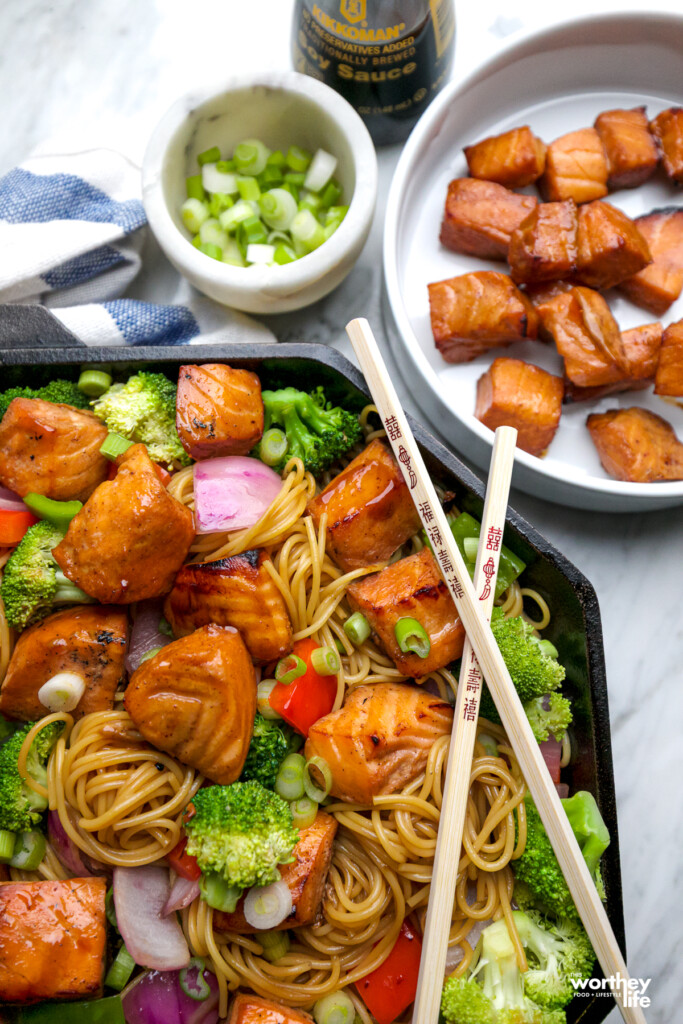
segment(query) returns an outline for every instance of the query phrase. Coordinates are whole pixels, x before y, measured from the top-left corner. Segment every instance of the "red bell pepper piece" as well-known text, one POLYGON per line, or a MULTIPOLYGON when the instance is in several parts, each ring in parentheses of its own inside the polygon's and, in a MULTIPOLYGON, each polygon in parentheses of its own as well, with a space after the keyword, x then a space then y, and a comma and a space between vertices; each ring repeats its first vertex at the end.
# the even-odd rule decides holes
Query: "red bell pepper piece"
POLYGON ((292 653, 302 659, 306 665, 306 672, 288 684, 277 683, 271 692, 269 702, 272 708, 290 725, 298 732, 307 737, 311 726, 322 717, 332 711, 337 691, 337 675, 319 675, 311 665, 311 653, 321 646, 309 637, 295 642, 292 653))
POLYGON ((357 990, 370 1012, 379 1024, 391 1024, 415 1000, 422 947, 421 938, 408 920, 404 920, 398 937, 388 957, 379 967, 356 983, 357 990))
POLYGON ((27 509, 0 509, 0 546, 12 546, 18 544, 30 527, 40 521, 27 509))
POLYGON ((187 837, 184 835, 178 843, 166 856, 169 863, 177 875, 189 880, 197 880, 201 875, 201 871, 198 865, 196 857, 186 853, 187 837))

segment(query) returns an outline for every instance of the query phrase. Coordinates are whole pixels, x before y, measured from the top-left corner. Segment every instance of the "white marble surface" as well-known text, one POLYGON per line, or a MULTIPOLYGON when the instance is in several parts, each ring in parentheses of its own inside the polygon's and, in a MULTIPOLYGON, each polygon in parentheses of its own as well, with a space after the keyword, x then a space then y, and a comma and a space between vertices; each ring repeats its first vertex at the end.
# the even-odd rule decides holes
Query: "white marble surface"
MULTIPOLYGON (((591 514, 565 509, 515 493, 512 504, 583 571, 598 591, 604 626, 630 969, 635 976, 652 978, 649 1021, 670 1024, 679 1019, 683 993, 680 865, 683 842, 683 813, 680 793, 683 620, 681 613, 683 546, 680 509, 644 515, 591 514)), ((37 146, 110 144, 139 160, 151 125, 181 92, 253 66, 288 67, 290 0, 108 0, 5 0, 0 6, 2 133, 0 140, 0 174, 37 146)), ((380 200, 371 237, 357 267, 334 295, 305 312, 270 318, 269 323, 281 340, 319 341, 349 352, 342 325, 353 315, 367 315, 380 334, 380 250, 384 201, 398 150, 382 151, 380 200)), ((569 14, 529 0, 458 3, 457 75, 462 75, 500 44, 502 37, 569 14)), ((151 299, 171 298, 177 280, 160 258, 136 285, 132 293, 151 299)), ((644 3, 573 0, 570 10, 652 8, 644 3)), ((657 8, 681 11, 681 0, 659 0, 657 8)), ((399 376, 395 376, 409 409, 412 403, 399 376)), ((615 1009, 608 1019, 613 1024, 619 1018, 615 1009)))

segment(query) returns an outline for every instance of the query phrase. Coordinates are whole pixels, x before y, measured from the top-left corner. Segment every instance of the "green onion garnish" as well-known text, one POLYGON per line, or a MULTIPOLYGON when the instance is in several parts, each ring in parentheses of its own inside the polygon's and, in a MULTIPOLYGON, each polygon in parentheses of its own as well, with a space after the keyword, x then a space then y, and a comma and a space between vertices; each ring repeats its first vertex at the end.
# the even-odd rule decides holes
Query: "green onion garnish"
POLYGON ((357 611, 350 616, 344 623, 343 628, 346 635, 355 645, 361 645, 370 637, 371 631, 371 626, 367 619, 361 612, 357 611))
POLYGON ((314 650, 311 654, 311 663, 314 670, 321 676, 328 676, 337 674, 341 666, 339 655, 337 651, 329 647, 321 647, 314 650))
POLYGON ((209 217, 209 209, 206 203, 196 198, 187 198, 181 207, 181 218, 187 230, 193 234, 197 233, 202 225, 209 217))
POLYGON ((289 932, 285 930, 280 931, 266 931, 258 932, 257 940, 261 945, 263 949, 262 957, 272 963, 275 963, 288 953, 291 942, 289 932))
POLYGON ((152 658, 164 648, 162 646, 158 646, 150 649, 141 656, 139 663, 140 664, 152 658))
POLYGON ((466 559, 471 562, 476 562, 479 544, 479 537, 465 537, 463 541, 463 546, 466 559))
POLYGON ((135 961, 126 948, 125 943, 120 949, 105 978, 104 985, 119 992, 125 987, 136 965, 135 961))
POLYGON ((292 813, 293 824, 295 828, 303 829, 309 827, 314 821, 318 811, 318 803, 309 797, 305 796, 290 803, 290 809, 292 813))
POLYGON ((12 856, 9 862, 12 867, 27 871, 33 871, 41 864, 46 852, 46 838, 42 833, 33 831, 22 833, 16 836, 15 844, 12 856))
POLYGON ((273 679, 267 679, 260 682, 257 687, 257 707, 260 714, 265 718, 271 720, 279 720, 281 716, 274 710, 270 704, 270 695, 273 689, 277 684, 277 680, 273 679))
POLYGON ((101 396, 108 390, 112 383, 112 376, 103 371, 87 369, 81 372, 77 385, 78 389, 86 395, 93 398, 101 396))
POLYGON ((340 990, 318 1000, 314 1005, 313 1013, 316 1024, 353 1024, 356 1011, 353 1003, 350 998, 344 991, 340 990))
POLYGON ((202 201, 206 199, 206 194, 203 185, 201 173, 186 178, 186 192, 187 198, 195 199, 202 201))
POLYGON ((4 863, 8 863, 11 859, 13 855, 15 845, 16 837, 15 833, 5 830, 0 830, 0 862, 4 863))
POLYGON ((109 432, 103 443, 99 449, 100 453, 112 461, 114 461, 121 455, 131 446, 133 442, 114 432, 109 432))
POLYGON ((286 453, 288 448, 288 441, 285 433, 278 428, 271 428, 264 432, 259 447, 259 457, 267 466, 275 466, 280 462, 286 453))
POLYGON ((399 619, 394 628, 395 637, 400 649, 404 653, 413 653, 424 660, 430 652, 431 644, 429 636, 422 625, 415 618, 405 617, 399 619))
POLYGON ((294 680, 305 674, 306 670, 306 664, 301 658, 294 654, 290 654, 281 659, 278 663, 275 670, 275 679, 280 683, 287 685, 291 684, 294 680))
POLYGON ((200 167, 208 163, 215 163, 221 159, 219 147, 215 146, 204 151, 197 156, 197 161, 200 167))
POLYGON ((229 913, 234 912, 243 890, 238 887, 232 886, 216 872, 204 872, 200 879, 200 896, 210 906, 217 910, 229 913))
POLYGON ((293 801, 298 800, 304 796, 304 770, 306 763, 305 759, 301 754, 293 753, 286 756, 282 762, 275 781, 274 789, 277 794, 287 801, 293 801))
POLYGON ((328 764, 322 757, 315 756, 305 763, 303 778, 304 790, 308 797, 318 803, 322 802, 330 792, 332 784, 332 774, 328 764))
POLYGON ((185 968, 181 969, 178 979, 181 988, 184 993, 192 999, 199 1002, 205 1001, 211 993, 211 988, 204 978, 205 964, 204 960, 200 957, 193 957, 185 968), (195 972, 192 977, 189 972, 195 972))
POLYGON ((286 157, 286 164, 295 172, 304 173, 308 168, 312 159, 312 155, 308 150, 294 145, 289 148, 286 157))

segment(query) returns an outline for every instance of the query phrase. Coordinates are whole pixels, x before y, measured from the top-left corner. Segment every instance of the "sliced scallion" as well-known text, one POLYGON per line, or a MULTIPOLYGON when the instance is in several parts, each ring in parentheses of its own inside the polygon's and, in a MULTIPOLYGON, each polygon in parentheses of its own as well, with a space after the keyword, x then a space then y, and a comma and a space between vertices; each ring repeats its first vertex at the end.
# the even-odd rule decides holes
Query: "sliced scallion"
POLYGON ((309 797, 305 796, 290 803, 290 807, 294 827, 301 829, 309 827, 315 819, 318 811, 318 803, 309 797))
POLYGON ((61 672, 54 675, 39 688, 37 695, 39 702, 52 713, 69 712, 75 709, 80 701, 85 691, 85 680, 83 676, 74 672, 61 672))
POLYGON ((259 200, 259 206, 263 219, 268 226, 279 231, 284 231, 288 230, 297 211, 297 204, 291 193, 283 188, 273 188, 263 194, 259 200))
POLYGON ((210 193, 221 193, 230 195, 238 193, 237 176, 234 172, 223 169, 221 171, 219 163, 207 163, 202 168, 202 183, 205 190, 210 193))
POLYGON ((204 222, 209 216, 209 209, 207 204, 202 200, 195 198, 188 198, 183 203, 181 209, 181 217, 184 225, 192 234, 196 234, 204 222))
POLYGON ((346 635, 355 645, 361 645, 371 636, 371 627, 369 621, 361 612, 357 611, 352 614, 344 623, 343 628, 346 635))
POLYGON ((112 461, 114 461, 121 455, 131 446, 133 442, 119 434, 113 432, 109 432, 99 450, 101 454, 112 461))
POLYGON ((16 839, 15 833, 5 830, 0 830, 0 862, 4 863, 8 863, 11 859, 13 855, 16 839))
POLYGON ((281 659, 278 663, 275 670, 275 679, 280 683, 287 685, 291 684, 294 680, 305 674, 306 670, 306 664, 298 655, 290 654, 281 659))
POLYGON ((303 776, 303 782, 306 795, 317 803, 322 802, 330 792, 332 784, 332 774, 328 764, 322 757, 314 756, 305 765, 303 776))
POLYGON ((204 872, 200 879, 200 896, 207 904, 215 909, 228 913, 234 912, 243 890, 238 887, 232 886, 216 872, 204 872))
POLYGON ((341 666, 339 655, 337 651, 329 647, 321 647, 312 651, 311 656, 311 663, 314 670, 321 676, 328 676, 337 674, 341 666))
POLYGON ((307 170, 306 177, 304 183, 305 188, 313 192, 319 192, 325 187, 333 175, 337 165, 337 158, 323 149, 318 149, 315 154, 307 170))
POLYGON ((205 961, 200 957, 193 957, 187 966, 180 971, 178 979, 182 991, 193 1000, 199 1002, 205 1001, 211 995, 211 989, 204 976, 204 971, 206 970, 205 961))
POLYGON ((463 541, 464 554, 467 560, 474 563, 477 557, 479 544, 479 537, 465 537, 463 541))
POLYGON ((162 645, 148 649, 140 658, 139 664, 151 659, 163 649, 162 645))
POLYGON ((78 389, 83 393, 89 397, 100 397, 108 390, 112 383, 112 376, 104 371, 86 369, 81 372, 77 385, 78 389))
POLYGON ((214 146, 197 155, 197 162, 201 167, 208 163, 214 163, 221 159, 220 149, 216 146, 214 146))
POLYGON ((262 437, 259 447, 259 458, 268 466, 276 466, 282 459, 286 453, 288 448, 288 442, 286 434, 278 428, 274 427, 265 431, 262 437))
POLYGON ((257 139, 249 139, 238 144, 234 150, 233 159, 238 172, 243 175, 251 175, 256 176, 262 172, 270 155, 270 151, 263 142, 257 139))
POLYGON ((307 149, 294 145, 289 147, 286 157, 286 162, 293 172, 302 173, 307 171, 312 159, 312 154, 307 149))
POLYGON ((232 196, 225 193, 217 192, 211 195, 209 202, 209 208, 210 216, 217 219, 225 210, 229 209, 233 206, 235 201, 232 196))
POLYGON ((299 242, 308 253, 319 247, 325 240, 325 234, 322 226, 311 211, 306 208, 297 212, 290 225, 290 231, 295 242, 299 242))
POLYGON ((208 242, 202 242, 200 239, 200 243, 197 247, 202 253, 218 261, 222 261, 223 252, 220 246, 216 244, 208 242))
POLYGON ((136 965, 135 961, 128 951, 125 945, 122 945, 105 978, 104 985, 117 991, 121 991, 127 983, 136 965))
POLYGON ((273 689, 277 684, 277 680, 273 679, 261 680, 257 687, 257 707, 260 714, 265 718, 271 720, 278 720, 281 716, 274 710, 270 704, 270 695, 273 689))
POLYGON ((202 181, 202 175, 200 173, 186 178, 186 192, 187 198, 193 198, 201 201, 205 200, 206 196, 205 190, 202 181))
POLYGON ((259 265, 268 265, 274 260, 275 247, 264 243, 251 243, 247 245, 246 254, 246 259, 248 263, 259 265))
POLYGON ((400 649, 404 653, 413 653, 422 659, 426 659, 431 649, 431 642, 429 636, 424 628, 416 619, 409 617, 403 617, 398 620, 394 628, 395 637, 400 649))
POLYGON ((10 866, 21 870, 32 871, 38 868, 46 853, 46 839, 43 833, 32 831, 21 833, 16 836, 13 854, 9 862, 10 866))
POLYGON ((239 176, 236 178, 237 188, 242 199, 247 200, 258 200, 261 194, 261 190, 256 178, 252 176, 239 176))
POLYGON ((279 931, 261 931, 258 933, 257 940, 261 945, 263 949, 262 957, 271 963, 275 963, 287 954, 289 950, 291 942, 289 932, 285 930, 279 931))
POLYGON ((230 208, 220 215, 218 219, 221 227, 227 232, 231 232, 235 230, 240 223, 246 219, 254 216, 253 210, 251 206, 247 201, 240 199, 230 208))
POLYGON ((226 232, 222 229, 218 220, 214 218, 208 218, 201 226, 199 230, 199 236, 202 243, 208 243, 218 246, 222 250, 227 243, 228 237, 226 232))
POLYGON ((314 1004, 313 1013, 316 1024, 353 1024, 356 1012, 353 1002, 343 990, 339 990, 320 999, 314 1004))
POLYGON ((280 244, 275 249, 274 258, 274 262, 279 265, 282 265, 296 261, 297 256, 294 250, 289 245, 280 244))
POLYGON ((287 801, 293 801, 301 799, 304 795, 304 770, 306 763, 305 759, 302 755, 294 753, 286 756, 282 762, 275 781, 274 789, 277 794, 287 801))

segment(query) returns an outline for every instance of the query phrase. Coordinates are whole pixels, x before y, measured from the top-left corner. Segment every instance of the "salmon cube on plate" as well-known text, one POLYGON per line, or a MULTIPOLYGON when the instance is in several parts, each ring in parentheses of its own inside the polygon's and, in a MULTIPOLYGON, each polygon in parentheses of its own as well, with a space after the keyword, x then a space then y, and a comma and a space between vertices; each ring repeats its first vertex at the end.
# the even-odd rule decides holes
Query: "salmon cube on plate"
POLYGON ((475 416, 492 430, 503 425, 514 427, 518 430, 517 446, 534 455, 541 455, 549 446, 558 428, 561 415, 564 387, 562 379, 538 367, 520 360, 498 357, 478 380, 475 416))
POLYGON ((604 149, 598 132, 593 128, 583 128, 569 133, 555 140, 547 148, 545 172, 539 183, 544 198, 552 201, 573 200, 579 204, 604 197, 607 193, 608 166, 604 149))
POLYGON ((651 252, 652 262, 619 285, 620 290, 634 303, 649 310, 657 316, 662 316, 683 291, 683 207, 669 207, 655 210, 636 219, 634 223, 646 241, 651 252))
POLYGON ((677 437, 672 427, 665 419, 643 408, 633 407, 588 416, 587 425, 603 466, 609 474, 619 480, 640 483, 683 480, 683 445, 677 437))
POLYGON ((668 326, 664 331, 655 380, 655 394, 666 396, 683 397, 683 319, 668 326))
POLYGON ((675 183, 683 184, 683 107, 673 107, 663 111, 650 122, 650 130, 657 142, 658 147, 662 155, 662 162, 665 172, 675 183))
POLYGON ((508 254, 511 277, 517 284, 531 284, 570 277, 575 271, 578 255, 577 239, 578 223, 576 206, 572 199, 562 202, 544 203, 537 206, 512 234, 508 254))
POLYGON ((449 183, 440 236, 441 243, 452 251, 491 260, 506 260, 511 234, 536 206, 538 201, 535 197, 515 193, 494 182, 478 180, 473 178, 458 178, 449 183))
POLYGON ((605 151, 608 168, 608 185, 610 189, 630 188, 638 186, 647 180, 655 170, 660 157, 653 137, 649 130, 646 108, 641 106, 633 109, 616 109, 602 112, 595 120, 594 125, 605 151))
POLYGON ((543 141, 534 135, 529 126, 522 126, 495 136, 489 137, 473 145, 465 147, 464 151, 470 173, 473 178, 483 179, 501 184, 510 188, 520 188, 535 182, 544 171, 546 155, 546 147, 543 141))
POLYGON ((647 243, 637 226, 625 213, 608 203, 598 200, 578 207, 578 254, 576 270, 577 280, 591 288, 602 290, 616 286, 651 263, 652 257, 647 243))

